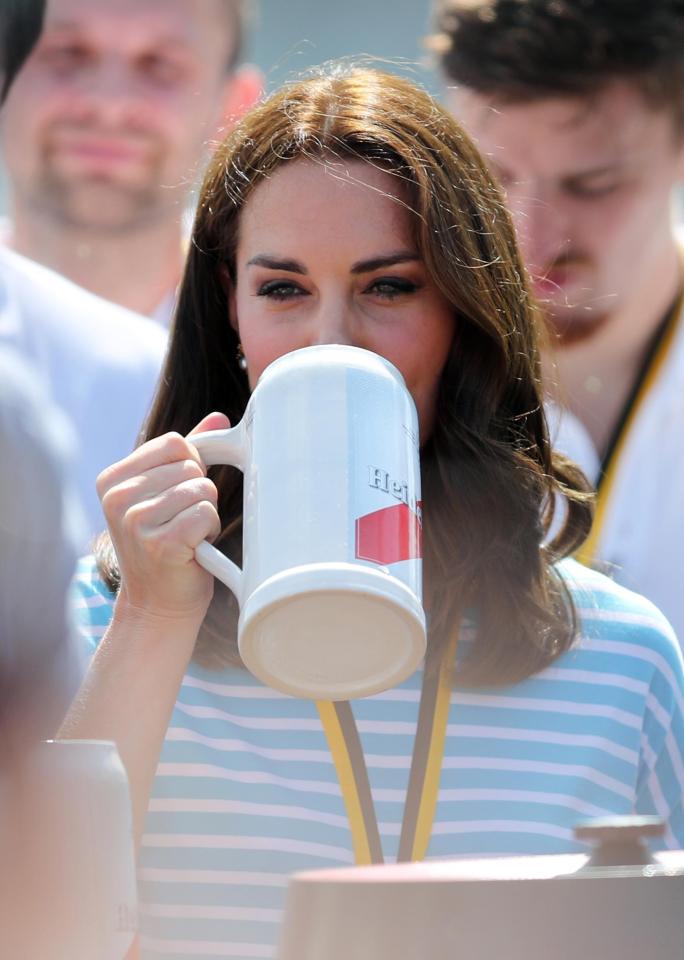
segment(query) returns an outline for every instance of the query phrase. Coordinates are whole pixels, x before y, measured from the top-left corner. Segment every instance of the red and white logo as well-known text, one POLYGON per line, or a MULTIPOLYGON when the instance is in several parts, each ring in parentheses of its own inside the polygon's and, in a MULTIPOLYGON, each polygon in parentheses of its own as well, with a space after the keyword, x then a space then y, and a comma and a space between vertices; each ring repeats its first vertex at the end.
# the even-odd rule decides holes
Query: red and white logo
POLYGON ((420 516, 403 502, 395 505, 366 514, 356 520, 356 558, 384 565, 388 565, 407 560, 422 558, 422 526, 420 516))

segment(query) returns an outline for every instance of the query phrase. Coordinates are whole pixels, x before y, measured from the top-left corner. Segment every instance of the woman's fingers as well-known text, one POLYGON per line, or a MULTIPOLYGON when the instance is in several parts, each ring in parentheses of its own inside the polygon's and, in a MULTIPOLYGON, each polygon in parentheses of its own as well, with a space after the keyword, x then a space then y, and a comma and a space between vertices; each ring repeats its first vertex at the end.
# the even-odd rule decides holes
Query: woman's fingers
POLYGON ((203 500, 191 504, 177 513, 167 522, 155 528, 153 536, 157 538, 161 546, 167 545, 171 550, 176 543, 189 544, 192 548, 192 556, 187 559, 194 559, 194 549, 204 540, 214 541, 220 533, 220 521, 218 514, 209 501, 203 500))
POLYGON ((204 469, 201 460, 194 446, 179 433, 170 433, 148 440, 125 458, 102 471, 97 479, 97 490, 101 498, 108 489, 163 465, 189 460, 195 461, 204 473, 204 469))
MULTIPOLYGON (((177 433, 172 432, 150 440, 140 446, 127 457, 102 471, 97 480, 97 490, 101 499, 113 487, 133 480, 133 486, 139 486, 142 492, 158 492, 168 488, 171 482, 166 479, 174 475, 172 471, 153 473, 166 465, 173 467, 179 463, 184 463, 185 472, 192 470, 190 461, 196 463, 201 474, 207 473, 195 447, 189 440, 177 433)), ((189 437, 209 430, 224 429, 230 426, 230 421, 223 413, 213 412, 204 417, 190 433, 189 437)))
POLYGON ((148 531, 171 521, 174 517, 195 505, 205 503, 213 507, 215 514, 217 503, 217 490, 214 483, 203 475, 180 481, 155 495, 147 496, 127 507, 126 514, 127 524, 134 530, 148 531))
POLYGON ((229 419, 225 414, 217 412, 212 412, 204 417, 189 433, 187 437, 191 437, 196 434, 215 430, 226 429, 231 426, 229 419))
MULTIPOLYGON (((194 550, 203 539, 215 540, 220 531, 216 485, 206 477, 206 469, 191 440, 176 433, 170 433, 145 443, 124 460, 105 470, 98 479, 98 488, 121 570, 122 584, 118 602, 121 607, 150 612, 157 616, 189 617, 196 623, 200 623, 213 592, 213 578, 194 561, 194 550)), ((212 413, 203 419, 189 436, 209 430, 225 429, 230 423, 222 413, 212 413)))
POLYGON ((109 518, 125 510, 130 506, 143 500, 156 498, 165 492, 181 484, 196 480, 204 479, 206 475, 203 466, 195 460, 187 459, 151 468, 144 472, 121 480, 101 493, 104 514, 109 518))
MULTIPOLYGON (((136 552, 135 563, 128 563, 129 572, 136 575, 138 593, 164 598, 164 606, 168 608, 171 603, 176 603, 182 597, 202 593, 202 582, 212 578, 194 562, 194 550, 204 540, 214 541, 220 532, 220 522, 216 510, 208 500, 192 500, 185 508, 178 510, 165 522, 146 522, 149 518, 131 511, 126 515, 125 525, 136 540, 142 551, 142 555, 136 552), (150 575, 155 568, 162 568, 168 571, 165 582, 160 589, 155 587, 150 575), (168 587, 172 587, 170 599, 165 598, 168 587), (183 575, 182 583, 176 579, 178 575, 183 575)), ((130 577, 123 577, 132 593, 130 577)))

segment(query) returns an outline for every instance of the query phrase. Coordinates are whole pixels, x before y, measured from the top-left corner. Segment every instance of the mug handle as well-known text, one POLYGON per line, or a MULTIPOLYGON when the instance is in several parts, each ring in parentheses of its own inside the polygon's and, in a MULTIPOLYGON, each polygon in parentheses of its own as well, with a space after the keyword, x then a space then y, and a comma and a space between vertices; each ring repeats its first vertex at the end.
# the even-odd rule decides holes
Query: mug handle
MULTIPOLYGON (((244 472, 244 429, 242 420, 237 426, 222 430, 210 431, 192 436, 190 440, 197 450, 206 466, 222 464, 235 466, 244 472)), ((195 550, 195 559, 202 567, 221 581, 232 591, 239 603, 241 602, 243 571, 205 539, 195 550)))

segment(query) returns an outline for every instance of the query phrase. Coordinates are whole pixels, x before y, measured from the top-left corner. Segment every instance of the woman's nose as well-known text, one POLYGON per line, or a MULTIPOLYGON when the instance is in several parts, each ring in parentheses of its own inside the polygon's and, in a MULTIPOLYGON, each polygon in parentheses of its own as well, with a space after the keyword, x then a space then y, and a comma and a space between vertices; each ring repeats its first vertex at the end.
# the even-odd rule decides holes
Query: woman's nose
POLYGON ((351 309, 345 305, 322 305, 315 322, 312 340, 313 345, 339 344, 346 345, 359 345, 356 341, 358 337, 357 325, 354 321, 351 309))

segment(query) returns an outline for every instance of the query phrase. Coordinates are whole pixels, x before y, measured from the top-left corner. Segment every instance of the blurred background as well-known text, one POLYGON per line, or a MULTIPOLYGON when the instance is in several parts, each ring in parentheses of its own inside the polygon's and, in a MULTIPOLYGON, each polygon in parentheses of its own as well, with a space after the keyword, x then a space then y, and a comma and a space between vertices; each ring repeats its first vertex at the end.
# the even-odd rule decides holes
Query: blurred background
POLYGON ((398 6, 396 0, 345 0, 344 4, 324 0, 259 0, 256 7, 252 42, 247 46, 247 57, 259 65, 265 73, 268 91, 303 70, 333 58, 362 54, 390 61, 387 66, 395 72, 407 73, 434 93, 437 85, 428 68, 428 57, 422 41, 428 30, 430 18, 430 4, 423 0, 398 6))

